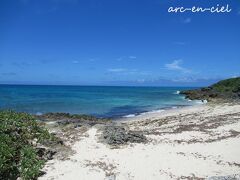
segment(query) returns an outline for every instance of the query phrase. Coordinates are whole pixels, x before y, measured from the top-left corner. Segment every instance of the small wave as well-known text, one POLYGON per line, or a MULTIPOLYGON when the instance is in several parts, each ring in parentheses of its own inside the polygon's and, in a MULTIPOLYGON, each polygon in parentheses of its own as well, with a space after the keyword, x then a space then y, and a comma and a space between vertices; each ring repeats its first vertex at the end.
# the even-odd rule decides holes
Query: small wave
POLYGON ((43 113, 41 112, 37 112, 36 115, 39 116, 43 115, 43 113))
POLYGON ((137 115, 133 114, 130 114, 122 117, 128 118, 135 117, 137 115))
MULTIPOLYGON (((166 110, 160 109, 158 110, 154 110, 141 113, 135 114, 131 114, 123 116, 125 118, 130 118, 135 117, 141 115, 139 116, 149 114, 160 113, 166 110)), ((172 108, 174 108, 173 106, 172 108)))
POLYGON ((142 113, 141 114, 141 115, 148 114, 160 113, 166 110, 161 109, 159 110, 154 110, 142 113))
POLYGON ((199 100, 195 101, 197 104, 205 104, 209 101, 205 100, 199 100))
POLYGON ((203 104, 205 104, 209 102, 207 100, 203 100, 203 104))
POLYGON ((180 91, 177 91, 172 94, 180 94, 180 91))

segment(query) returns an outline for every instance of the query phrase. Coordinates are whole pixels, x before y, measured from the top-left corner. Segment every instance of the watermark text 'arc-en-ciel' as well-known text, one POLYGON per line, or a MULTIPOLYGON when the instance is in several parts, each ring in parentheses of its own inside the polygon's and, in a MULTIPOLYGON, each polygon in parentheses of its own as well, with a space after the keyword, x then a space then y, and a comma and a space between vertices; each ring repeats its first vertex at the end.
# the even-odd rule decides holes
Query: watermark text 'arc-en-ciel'
POLYGON ((195 6, 189 7, 172 7, 172 6, 168 8, 168 12, 171 13, 183 13, 187 12, 198 13, 202 13, 206 12, 211 13, 229 13, 233 10, 231 9, 229 4, 225 5, 221 5, 217 4, 216 6, 208 7, 199 7, 195 6))

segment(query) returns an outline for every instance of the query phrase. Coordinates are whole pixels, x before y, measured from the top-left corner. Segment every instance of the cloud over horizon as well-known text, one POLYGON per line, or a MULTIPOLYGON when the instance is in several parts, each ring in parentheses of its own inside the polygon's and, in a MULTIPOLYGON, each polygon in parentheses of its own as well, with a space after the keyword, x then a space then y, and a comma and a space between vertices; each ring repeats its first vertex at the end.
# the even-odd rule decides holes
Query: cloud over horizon
POLYGON ((109 72, 118 72, 116 73, 121 72, 126 72, 128 70, 124 68, 111 68, 106 70, 109 72))
POLYGON ((168 70, 173 71, 178 71, 182 73, 189 73, 193 72, 191 70, 186 68, 182 66, 183 61, 180 59, 179 60, 175 60, 171 63, 165 64, 165 68, 168 70))

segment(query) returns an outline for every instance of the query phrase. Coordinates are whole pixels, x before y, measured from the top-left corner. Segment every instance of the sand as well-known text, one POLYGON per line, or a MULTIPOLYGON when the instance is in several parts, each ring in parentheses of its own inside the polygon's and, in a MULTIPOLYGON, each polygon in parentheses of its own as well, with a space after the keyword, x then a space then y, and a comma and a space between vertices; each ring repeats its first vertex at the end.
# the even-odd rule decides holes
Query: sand
POLYGON ((190 179, 214 179, 213 176, 229 176, 239 178, 240 170, 240 105, 236 104, 230 104, 214 105, 208 104, 204 105, 153 113, 146 113, 136 117, 124 119, 121 123, 128 125, 130 129, 144 132, 148 140, 148 143, 131 144, 125 145, 117 149, 113 149, 108 145, 99 142, 100 131, 97 125, 92 127, 86 131, 81 139, 72 144, 72 149, 76 152, 65 161, 55 159, 48 161, 44 169, 47 173, 38 179, 44 180, 48 179, 71 180, 79 179, 84 180, 103 180, 107 179, 112 180, 147 180, 190 179))

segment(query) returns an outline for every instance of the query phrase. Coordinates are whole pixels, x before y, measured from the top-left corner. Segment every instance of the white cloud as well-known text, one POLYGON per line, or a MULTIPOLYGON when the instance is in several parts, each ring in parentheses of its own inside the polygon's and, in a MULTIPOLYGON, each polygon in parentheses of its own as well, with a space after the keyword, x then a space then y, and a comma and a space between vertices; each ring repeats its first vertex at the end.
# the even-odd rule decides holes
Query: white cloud
POLYGON ((133 69, 119 68, 111 68, 106 70, 109 71, 107 72, 114 73, 124 75, 136 75, 145 76, 149 76, 150 74, 150 72, 145 71, 141 71, 137 69, 133 69))
POLYGON ((113 72, 126 72, 127 70, 128 69, 120 68, 111 68, 106 71, 113 72))
POLYGON ((165 64, 165 68, 169 70, 182 72, 183 73, 189 73, 192 71, 188 69, 183 67, 181 64, 182 64, 182 60, 175 60, 171 63, 167 64, 165 64))
POLYGON ((138 57, 134 56, 129 56, 129 59, 136 59, 138 57))
POLYGON ((192 19, 188 17, 188 18, 183 19, 182 22, 182 23, 187 24, 192 22, 192 19))
POLYGON ((124 77, 128 76, 126 77, 136 77, 137 79, 141 79, 141 81, 148 79, 153 75, 152 73, 148 71, 144 71, 137 69, 131 68, 133 69, 123 68, 110 68, 105 71, 107 71, 106 75, 111 75, 124 77))
POLYGON ((179 77, 181 78, 175 78, 171 80, 174 82, 197 82, 198 79, 191 77, 179 77))
POLYGON ((115 60, 120 61, 132 59, 131 60, 137 59, 137 57, 135 56, 130 56, 126 57, 128 56, 122 56, 124 57, 120 57, 115 60))
POLYGON ((240 73, 235 73, 230 76, 230 77, 235 78, 240 77, 240 73))

